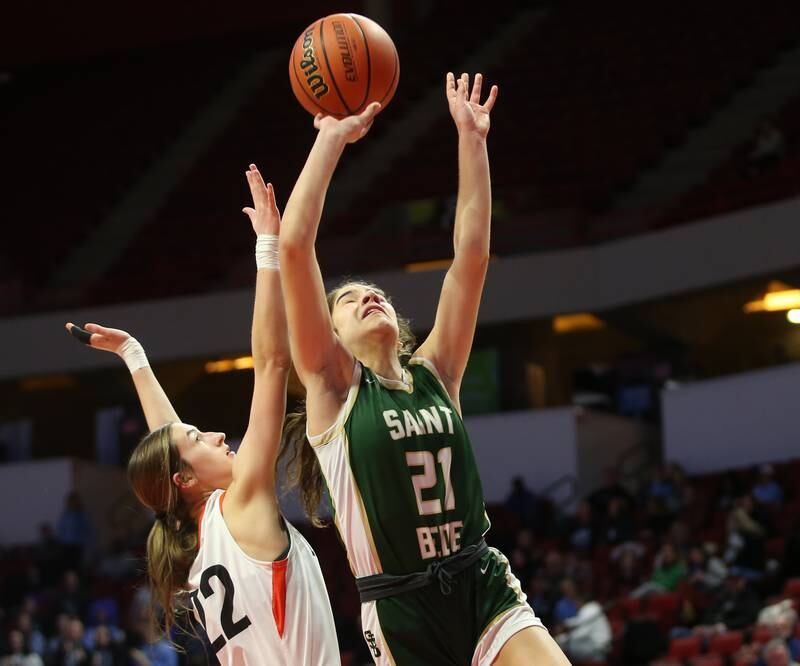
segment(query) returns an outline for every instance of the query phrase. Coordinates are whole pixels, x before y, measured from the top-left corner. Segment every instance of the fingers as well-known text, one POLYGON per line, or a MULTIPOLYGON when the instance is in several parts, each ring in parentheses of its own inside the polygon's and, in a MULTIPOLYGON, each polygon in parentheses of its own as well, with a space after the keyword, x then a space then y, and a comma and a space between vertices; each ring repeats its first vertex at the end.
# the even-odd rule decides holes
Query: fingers
POLYGON ((319 113, 315 115, 313 123, 315 128, 319 130, 321 121, 324 117, 324 113, 319 113))
POLYGON ((487 112, 491 112, 498 95, 499 89, 497 85, 493 85, 490 91, 490 93, 484 106, 487 112))
POLYGON ((361 118, 367 123, 370 124, 376 115, 379 111, 381 107, 380 103, 374 102, 369 104, 365 110, 360 114, 361 118))
POLYGON ((255 164, 250 164, 249 169, 246 173, 246 175, 256 209, 257 207, 269 205, 269 200, 267 188, 261 175, 255 164))
POLYGON ((479 104, 480 102, 481 95, 482 77, 482 73, 477 73, 474 78, 474 81, 470 98, 471 103, 479 104))
POLYGON ((456 86, 454 74, 451 72, 447 72, 446 77, 445 88, 445 92, 448 99, 455 98, 456 94, 456 86))
POLYGON ((89 345, 92 337, 92 333, 77 326, 70 322, 65 325, 66 330, 74 337, 79 341, 85 344, 89 345))
POLYGON ((458 81, 457 91, 457 100, 460 102, 465 102, 467 95, 467 89, 469 81, 468 73, 462 73, 462 74, 458 81))

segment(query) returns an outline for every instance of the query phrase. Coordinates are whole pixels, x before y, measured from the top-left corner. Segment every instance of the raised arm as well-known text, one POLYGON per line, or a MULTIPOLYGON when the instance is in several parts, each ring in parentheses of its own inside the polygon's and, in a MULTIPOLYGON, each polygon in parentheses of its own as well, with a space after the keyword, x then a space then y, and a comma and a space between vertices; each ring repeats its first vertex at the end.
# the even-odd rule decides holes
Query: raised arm
POLYGON ((461 380, 470 354, 489 257, 491 209, 491 193, 490 174, 486 140, 490 125, 490 113, 498 93, 498 87, 493 85, 485 103, 481 105, 482 74, 476 74, 471 93, 468 98, 469 77, 465 73, 456 81, 452 73, 448 73, 446 79, 446 94, 450 111, 458 131, 458 151, 459 181, 454 230, 454 260, 445 277, 434 324, 430 334, 415 354, 426 358, 435 365, 453 401, 457 406, 461 380))
POLYGON ((248 426, 234 461, 233 482, 228 492, 231 504, 237 501, 245 502, 257 492, 275 496, 275 464, 285 411, 287 379, 291 364, 286 319, 278 269, 278 238, 280 218, 271 184, 266 185, 255 165, 251 165, 246 175, 255 206, 242 209, 250 219, 257 237, 256 246, 257 273, 251 342, 254 365, 254 388, 248 426))
POLYGON ((353 358, 340 344, 335 334, 327 305, 324 285, 315 252, 315 242, 326 194, 333 174, 346 145, 362 138, 368 131, 379 108, 378 103, 372 103, 360 116, 351 116, 341 120, 320 115, 315 118, 314 125, 319 130, 315 142, 284 210, 280 243, 280 257, 287 316, 291 333, 292 356, 299 376, 304 385, 318 383, 335 392, 345 391, 351 379, 353 358))
POLYGON ((143 349, 136 339, 124 330, 105 327, 94 323, 87 323, 83 329, 71 323, 67 323, 66 328, 74 337, 93 348, 115 353, 123 359, 131 372, 133 382, 150 431, 153 431, 168 423, 181 421, 149 365, 143 349))

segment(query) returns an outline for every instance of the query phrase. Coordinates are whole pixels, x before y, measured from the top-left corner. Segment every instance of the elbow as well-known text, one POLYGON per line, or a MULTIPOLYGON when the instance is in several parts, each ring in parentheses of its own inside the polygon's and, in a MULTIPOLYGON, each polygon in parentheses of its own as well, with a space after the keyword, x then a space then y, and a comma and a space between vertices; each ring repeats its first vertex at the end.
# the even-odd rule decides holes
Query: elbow
POLYGON ((490 258, 490 253, 488 244, 480 241, 474 241, 472 242, 461 242, 456 251, 456 258, 459 263, 469 268, 470 271, 481 271, 486 272, 490 258))
POLYGON ((313 250, 313 242, 309 242, 307 238, 297 234, 281 234, 279 237, 279 257, 281 264, 288 263, 295 263, 301 259, 308 256, 309 252, 313 250))
POLYGON ((268 375, 272 376, 281 374, 288 375, 292 365, 291 357, 288 351, 284 352, 274 352, 262 358, 254 360, 254 370, 256 374, 268 375))

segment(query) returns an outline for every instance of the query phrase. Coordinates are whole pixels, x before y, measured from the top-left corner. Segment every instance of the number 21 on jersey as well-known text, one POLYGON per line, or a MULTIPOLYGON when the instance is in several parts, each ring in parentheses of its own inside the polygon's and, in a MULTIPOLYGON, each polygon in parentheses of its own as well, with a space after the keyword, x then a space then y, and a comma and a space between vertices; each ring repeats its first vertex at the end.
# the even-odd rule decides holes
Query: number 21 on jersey
MULTIPOLYGON (((435 459, 431 451, 406 451, 406 461, 409 468, 422 468, 422 472, 410 475, 420 516, 440 515, 443 511, 451 511, 455 509, 455 499, 450 476, 452 460, 452 447, 445 447, 438 451, 435 459), (444 483, 444 498, 423 499, 423 492, 437 485, 437 461, 442 468, 444 483)), ((417 527, 417 534, 422 560, 448 556, 460 550, 460 530, 463 526, 463 521, 455 521, 441 525, 417 527)))

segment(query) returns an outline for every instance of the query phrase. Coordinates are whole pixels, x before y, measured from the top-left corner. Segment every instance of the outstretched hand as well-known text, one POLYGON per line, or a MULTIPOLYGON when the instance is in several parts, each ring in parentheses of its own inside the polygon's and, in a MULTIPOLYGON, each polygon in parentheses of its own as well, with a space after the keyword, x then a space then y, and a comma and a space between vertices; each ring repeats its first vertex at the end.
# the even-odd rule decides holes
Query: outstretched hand
POLYGON ((82 341, 85 341, 88 346, 99 349, 118 354, 123 344, 131 337, 129 333, 120 329, 108 328, 92 323, 86 323, 83 329, 70 322, 65 325, 66 330, 75 337, 82 341), (90 336, 88 340, 84 340, 80 334, 82 330, 88 333, 90 336))
POLYGON ((274 191, 271 183, 265 184, 263 179, 255 164, 250 164, 246 176, 251 193, 254 207, 243 207, 243 211, 250 219, 253 229, 257 235, 267 234, 272 235, 278 235, 280 226, 280 213, 276 205, 274 191))
POLYGON ((487 136, 490 126, 490 113, 493 107, 499 91, 498 86, 492 85, 489 95, 484 104, 480 103, 483 78, 481 73, 475 75, 472 90, 468 98, 469 77, 467 73, 463 73, 457 82, 452 72, 448 72, 446 78, 446 95, 450 111, 459 133, 472 131, 483 137, 487 136))
POLYGON ((317 114, 314 119, 314 127, 319 130, 334 133, 341 137, 346 143, 354 143, 365 136, 371 127, 375 117, 381 107, 380 103, 372 102, 361 114, 349 116, 339 119, 332 116, 327 116, 321 113, 317 114))

